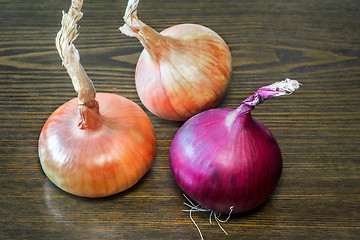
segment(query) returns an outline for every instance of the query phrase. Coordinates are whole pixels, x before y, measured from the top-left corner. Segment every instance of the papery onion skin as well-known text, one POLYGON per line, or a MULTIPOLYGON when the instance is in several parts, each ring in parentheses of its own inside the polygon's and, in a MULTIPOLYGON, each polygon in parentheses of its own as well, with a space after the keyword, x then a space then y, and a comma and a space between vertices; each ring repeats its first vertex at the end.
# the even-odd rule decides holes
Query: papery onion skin
POLYGON ((230 213, 232 208, 234 213, 244 212, 256 207, 266 200, 273 192, 279 180, 282 170, 282 157, 280 149, 273 135, 262 123, 251 116, 251 109, 268 99, 279 96, 292 94, 302 85, 295 80, 285 79, 286 80, 260 88, 257 92, 246 99, 234 110, 220 108, 208 110, 198 114, 186 121, 176 134, 171 144, 169 157, 171 170, 176 181, 186 194, 195 200, 203 207, 219 213, 230 213))
POLYGON ((140 56, 136 67, 135 76, 136 86, 139 97, 146 108, 159 117, 169 120, 182 121, 186 120, 200 112, 214 107, 221 101, 224 96, 228 86, 232 68, 232 61, 230 49, 222 38, 215 32, 207 27, 196 24, 179 24, 166 29, 159 33, 138 19, 137 14, 137 9, 139 0, 129 0, 128 4, 124 17, 125 22, 124 26, 120 28, 121 32, 129 36, 134 36, 139 39, 144 48, 140 56))
POLYGON ((86 73, 80 62, 80 54, 73 43, 79 35, 77 23, 83 15, 81 11, 83 0, 72 0, 68 13, 63 12, 62 26, 55 39, 55 44, 63 64, 72 80, 73 85, 78 97, 69 101, 54 111, 45 123, 39 137, 38 149, 41 166, 48 178, 57 186, 67 192, 84 197, 103 197, 115 194, 129 188, 139 181, 150 168, 155 157, 156 141, 153 127, 147 115, 138 105, 130 100, 115 94, 105 93, 96 93, 94 85, 86 73))
POLYGON ((147 115, 137 104, 123 97, 108 93, 97 93, 96 97, 99 103, 100 111, 99 115, 103 123, 95 129, 81 129, 78 124, 80 120, 78 109, 78 98, 74 98, 57 109, 48 119, 44 125, 40 135, 38 151, 41 165, 48 178, 61 189, 72 194, 84 197, 103 197, 115 194, 130 188, 141 179, 150 168, 154 160, 156 151, 156 141, 153 127, 147 115))
POLYGON ((204 207, 220 213, 229 213, 233 205, 233 213, 237 213, 247 211, 259 205, 269 197, 275 188, 281 175, 282 167, 282 157, 278 144, 269 130, 260 122, 249 115, 238 116, 230 127, 226 125, 226 117, 234 110, 226 109, 212 109, 197 115, 190 119, 179 129, 172 142, 170 150, 170 164, 172 172, 176 181, 186 194, 195 200, 204 207))
POLYGON ((167 47, 160 47, 154 60, 148 49, 144 49, 141 54, 138 61, 135 73, 135 78, 136 86, 139 97, 144 105, 154 114, 161 118, 169 120, 184 121, 202 111, 215 107, 221 101, 227 90, 232 69, 232 61, 230 51, 226 43, 217 33, 206 27, 194 24, 179 24, 166 29, 159 34, 156 38, 163 38, 162 41, 166 41, 167 47))

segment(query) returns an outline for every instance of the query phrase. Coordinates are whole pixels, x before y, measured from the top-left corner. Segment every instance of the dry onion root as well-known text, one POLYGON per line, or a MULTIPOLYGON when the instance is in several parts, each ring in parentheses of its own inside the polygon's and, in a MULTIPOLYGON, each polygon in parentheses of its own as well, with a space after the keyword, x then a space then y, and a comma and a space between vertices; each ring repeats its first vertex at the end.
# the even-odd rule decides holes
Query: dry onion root
POLYGON ((75 195, 87 197, 103 197, 118 193, 131 187, 139 181, 150 168, 155 158, 156 142, 153 126, 144 111, 136 104, 130 100, 116 94, 104 93, 96 93, 92 82, 81 65, 79 53, 73 44, 78 35, 77 22, 83 15, 81 11, 83 0, 73 0, 68 13, 63 12, 62 27, 56 38, 56 46, 63 63, 69 74, 78 96, 61 106, 53 112, 44 125, 40 135, 38 149, 41 166, 47 177, 56 185, 63 190, 75 195))
POLYGON ((135 79, 137 91, 140 98, 145 107, 158 117, 170 120, 183 121, 204 110, 215 107, 222 99, 227 89, 232 69, 232 61, 230 51, 224 40, 214 31, 206 27, 195 24, 179 24, 166 29, 159 33, 138 19, 137 14, 137 9, 139 0, 129 0, 124 18, 125 24, 120 28, 121 32, 129 36, 134 36, 139 39, 144 48, 138 60, 135 73, 135 79))

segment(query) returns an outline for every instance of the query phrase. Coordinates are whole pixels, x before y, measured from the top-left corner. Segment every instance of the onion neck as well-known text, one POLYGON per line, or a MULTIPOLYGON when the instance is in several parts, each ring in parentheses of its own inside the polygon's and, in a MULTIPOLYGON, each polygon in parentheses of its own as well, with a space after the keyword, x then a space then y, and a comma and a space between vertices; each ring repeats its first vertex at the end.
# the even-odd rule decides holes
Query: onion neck
POLYGON ((124 17, 125 24, 119 28, 122 33, 128 36, 134 37, 138 38, 141 43, 145 49, 154 60, 158 59, 165 55, 166 55, 167 50, 171 49, 171 45, 173 41, 173 39, 169 37, 162 35, 155 30, 138 19, 137 14, 137 6, 140 0, 129 0, 127 8, 124 17))
POLYGON ((79 127, 82 129, 98 129, 102 124, 101 118, 99 112, 99 103, 95 100, 96 92, 93 84, 80 63, 80 55, 72 42, 77 38, 78 34, 77 23, 81 18, 83 14, 81 11, 83 0, 72 0, 72 3, 68 12, 68 13, 63 12, 62 23, 62 28, 58 33, 56 39, 56 46, 63 64, 72 80, 73 85, 75 90, 78 94, 79 103, 78 107, 80 118, 79 127))
POLYGON ((170 43, 171 38, 162 35, 152 28, 145 24, 144 24, 139 32, 137 38, 138 38, 145 49, 153 59, 157 59, 162 58, 171 47, 169 41, 170 43))
POLYGON ((99 129, 102 125, 103 122, 99 112, 99 105, 97 100, 93 101, 94 105, 90 107, 89 106, 84 104, 80 104, 78 105, 78 109, 80 116, 80 120, 78 124, 79 128, 82 129, 94 130, 99 129))
POLYGON ((229 127, 234 122, 237 116, 242 116, 247 115, 251 116, 251 112, 255 107, 263 102, 268 99, 279 96, 285 95, 289 95, 295 92, 302 85, 298 81, 289 79, 288 78, 280 82, 277 82, 267 86, 261 88, 255 93, 243 101, 234 111, 230 112, 226 119, 226 123, 229 127))
POLYGON ((301 84, 297 81, 286 78, 285 80, 278 82, 272 84, 267 86, 262 87, 255 93, 246 99, 239 105, 235 111, 236 111, 241 115, 250 113, 253 108, 258 105, 262 103, 266 100, 275 97, 285 95, 289 95, 293 93, 298 89, 300 88, 301 84))

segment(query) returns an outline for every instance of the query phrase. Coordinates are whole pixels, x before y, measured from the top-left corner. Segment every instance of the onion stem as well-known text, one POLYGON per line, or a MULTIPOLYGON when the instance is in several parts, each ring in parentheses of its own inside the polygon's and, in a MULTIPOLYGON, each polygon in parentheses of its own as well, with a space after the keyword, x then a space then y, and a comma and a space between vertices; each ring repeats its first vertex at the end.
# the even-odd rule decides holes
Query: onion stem
POLYGON ((78 51, 75 47, 73 43, 79 35, 77 23, 83 15, 81 11, 83 0, 72 0, 72 3, 67 14, 63 10, 62 26, 56 37, 55 43, 63 64, 72 80, 75 91, 78 93, 79 103, 78 107, 81 120, 80 119, 79 126, 82 129, 96 129, 103 124, 102 123, 99 113, 99 106, 95 98, 96 93, 95 88, 91 80, 80 63, 80 56, 78 51))
POLYGON ((145 49, 154 60, 159 56, 163 54, 164 50, 169 49, 169 41, 171 41, 171 37, 166 37, 162 35, 155 30, 138 19, 137 14, 137 9, 139 0, 129 0, 125 13, 124 17, 125 24, 119 28, 122 33, 128 36, 138 38, 141 43, 145 49))
POLYGON ((262 103, 266 100, 275 97, 285 95, 289 95, 293 93, 300 88, 301 84, 297 80, 293 80, 286 78, 285 80, 271 84, 267 86, 262 87, 255 93, 246 99, 232 112, 228 116, 226 120, 226 124, 229 128, 235 120, 238 115, 243 115, 250 114, 251 110, 252 110, 258 105, 262 103))
POLYGON ((266 100, 275 97, 285 95, 289 95, 295 92, 301 85, 297 80, 292 80, 288 78, 285 79, 285 80, 271 84, 267 86, 261 87, 257 92, 246 99, 240 104, 236 110, 239 114, 247 114, 256 106, 262 103, 266 100))

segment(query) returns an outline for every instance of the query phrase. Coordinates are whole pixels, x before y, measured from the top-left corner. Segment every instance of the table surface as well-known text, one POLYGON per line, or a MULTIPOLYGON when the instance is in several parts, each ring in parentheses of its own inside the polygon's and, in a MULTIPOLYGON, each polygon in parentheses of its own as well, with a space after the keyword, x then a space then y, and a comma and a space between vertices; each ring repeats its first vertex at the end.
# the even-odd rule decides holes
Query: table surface
MULTIPOLYGON (((144 0, 139 4, 138 17, 158 31, 179 23, 197 23, 213 29, 228 43, 233 59, 233 70, 228 92, 218 107, 233 108, 260 87, 288 77, 299 80, 303 85, 295 94, 270 100, 255 109, 252 115, 264 123, 277 139, 283 155, 283 172, 278 185, 271 197, 259 207, 248 212, 231 216, 230 220, 222 225, 227 232, 227 237, 216 224, 209 222, 209 213, 193 213, 193 217, 200 228, 205 239, 355 239, 360 237, 360 58, 360 2, 356 0, 253 1, 187 0, 162 1, 156 0, 144 0)), ((134 73, 138 57, 143 48, 137 39, 123 36, 117 28, 122 25, 126 1, 85 0, 79 38, 74 42, 81 55, 82 64, 93 81, 98 92, 111 92, 127 97, 141 106, 152 120, 157 139, 157 155, 151 170, 131 189, 110 197, 95 199, 76 197, 60 190, 48 180, 41 168, 37 152, 39 134, 45 121, 55 109, 77 95, 55 49, 54 39, 60 27, 61 11, 68 10, 70 1, 1 0, 0 17, 0 185, 0 238, 5 239, 201 239, 185 210, 183 193, 172 177, 168 158, 171 141, 182 122, 173 122, 160 119, 146 110, 137 95, 134 80, 134 73)))

